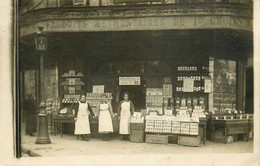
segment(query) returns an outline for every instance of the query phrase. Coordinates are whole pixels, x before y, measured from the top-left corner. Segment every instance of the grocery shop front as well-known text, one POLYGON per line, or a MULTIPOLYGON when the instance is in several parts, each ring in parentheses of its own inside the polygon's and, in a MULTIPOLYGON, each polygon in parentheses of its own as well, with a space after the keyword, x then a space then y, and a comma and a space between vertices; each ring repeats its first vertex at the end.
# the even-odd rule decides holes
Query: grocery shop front
MULTIPOLYGON (((72 134, 74 129, 75 105, 78 101, 80 94, 85 94, 94 111, 102 93, 107 93, 115 113, 124 92, 128 92, 137 112, 133 121, 141 122, 142 116, 148 116, 146 125, 142 122, 139 138, 147 132, 150 138, 159 133, 166 139, 165 135, 188 135, 205 137, 206 133, 205 128, 200 135, 200 127, 211 124, 211 114, 217 114, 219 118, 240 118, 249 119, 252 115, 246 115, 246 82, 245 77, 248 59, 252 56, 252 19, 249 13, 247 17, 238 16, 234 17, 235 13, 218 15, 213 14, 209 16, 209 11, 202 10, 206 7, 192 4, 187 10, 182 5, 176 6, 136 7, 110 7, 109 10, 92 8, 59 8, 54 13, 53 9, 42 9, 34 12, 38 17, 29 18, 32 13, 27 13, 23 16, 24 20, 21 24, 20 58, 21 72, 20 78, 24 87, 21 91, 24 96, 21 103, 29 99, 30 95, 38 106, 40 93, 39 86, 38 61, 34 46, 34 34, 39 26, 43 26, 48 38, 48 48, 45 58, 45 80, 47 109, 49 114, 49 133, 57 132, 57 125, 62 129, 63 124, 58 121, 62 118, 68 118, 69 124, 64 124, 64 132, 72 134), (66 108, 66 115, 60 115, 60 110, 66 108), (202 15, 192 7, 201 9, 202 15), (205 123, 199 125, 200 121, 205 123), (48 10, 48 14, 44 14, 48 10)), ((97 120, 91 118, 92 135, 97 137, 97 120)), ((118 119, 114 118, 113 122, 115 131, 118 132, 118 119)), ((233 135, 250 133, 248 128, 245 132, 232 133, 233 135)), ((220 5, 216 12, 221 12, 224 7, 220 5)), ((209 136, 211 128, 208 127, 209 136)))

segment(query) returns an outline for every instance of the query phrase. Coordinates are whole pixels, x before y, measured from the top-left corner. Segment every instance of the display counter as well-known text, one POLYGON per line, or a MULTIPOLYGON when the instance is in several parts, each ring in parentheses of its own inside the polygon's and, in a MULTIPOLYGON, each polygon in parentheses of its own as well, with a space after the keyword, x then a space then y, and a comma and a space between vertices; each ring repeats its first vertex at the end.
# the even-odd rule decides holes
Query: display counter
MULTIPOLYGON (((57 132, 59 127, 59 133, 61 134, 61 138, 63 135, 63 127, 65 123, 69 123, 74 125, 75 123, 75 119, 74 121, 75 116, 60 116, 58 115, 53 117, 54 129, 54 135, 56 135, 56 130, 57 132)), ((98 132, 98 119, 95 119, 92 117, 89 118, 90 120, 91 136, 94 137, 100 137, 100 136, 98 132)), ((113 117, 112 119, 113 123, 114 133, 118 133, 119 129, 119 122, 117 117, 113 117)))
POLYGON ((243 134, 244 136, 244 140, 247 141, 248 141, 249 134, 250 130, 250 120, 245 118, 246 119, 224 119, 212 118, 211 121, 211 140, 214 141, 215 141, 215 133, 217 129, 223 129, 224 131, 224 143, 227 143, 227 138, 228 136, 232 136, 240 134, 243 134))

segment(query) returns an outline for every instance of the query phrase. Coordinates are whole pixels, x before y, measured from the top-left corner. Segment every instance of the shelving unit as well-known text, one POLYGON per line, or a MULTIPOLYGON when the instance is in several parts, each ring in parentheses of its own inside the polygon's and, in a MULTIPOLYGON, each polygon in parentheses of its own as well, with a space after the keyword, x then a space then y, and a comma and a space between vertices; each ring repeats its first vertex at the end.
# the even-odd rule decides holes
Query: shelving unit
POLYGON ((62 102, 63 106, 67 108, 68 115, 69 114, 71 114, 71 112, 76 113, 70 110, 75 109, 75 104, 79 102, 81 93, 82 91, 82 86, 86 85, 80 79, 85 76, 80 73, 77 74, 76 75, 74 70, 72 70, 68 72, 70 73, 64 73, 61 77, 65 79, 60 84, 61 87, 62 85, 62 99, 61 104, 62 102))
MULTIPOLYGON (((204 105, 206 110, 208 110, 208 93, 205 93, 204 89, 205 87, 205 79, 210 79, 209 71, 209 67, 208 64, 203 64, 199 63, 196 61, 192 62, 180 61, 177 63, 176 70, 176 75, 174 80, 175 84, 174 91, 174 99, 178 98, 180 99, 184 98, 186 99, 191 98, 192 101, 196 98, 199 100, 199 98, 203 98, 204 100, 204 105), (193 79, 194 81, 193 92, 184 92, 183 88, 185 79, 193 79)), ((192 102, 192 107, 196 106, 192 102)))

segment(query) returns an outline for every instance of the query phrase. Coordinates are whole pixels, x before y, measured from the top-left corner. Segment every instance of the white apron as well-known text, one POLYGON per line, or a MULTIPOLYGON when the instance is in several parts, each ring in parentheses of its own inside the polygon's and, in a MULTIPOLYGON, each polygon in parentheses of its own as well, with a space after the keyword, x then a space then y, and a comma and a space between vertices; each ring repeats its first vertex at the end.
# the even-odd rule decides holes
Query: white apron
POLYGON ((126 102, 123 102, 121 105, 121 110, 120 121, 120 125, 119 134, 130 134, 130 122, 131 118, 130 105, 130 101, 126 102))
POLYGON ((78 135, 79 134, 88 134, 92 133, 90 131, 89 114, 88 107, 88 103, 83 103, 79 102, 79 106, 78 111, 77 119, 75 123, 75 129, 74 134, 78 135))
POLYGON ((109 106, 106 102, 105 104, 100 104, 99 122, 99 133, 109 133, 113 132, 112 118, 111 117, 109 110, 109 106))

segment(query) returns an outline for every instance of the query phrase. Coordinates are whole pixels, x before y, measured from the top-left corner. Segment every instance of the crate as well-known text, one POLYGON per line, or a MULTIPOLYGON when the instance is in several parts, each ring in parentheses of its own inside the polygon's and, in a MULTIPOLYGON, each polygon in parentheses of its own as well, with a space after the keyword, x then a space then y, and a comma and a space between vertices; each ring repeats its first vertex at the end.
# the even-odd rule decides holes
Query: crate
POLYGON ((144 131, 144 123, 130 123, 130 131, 144 131))
POLYGON ((200 136, 194 136, 196 137, 192 136, 179 136, 178 139, 178 145, 182 145, 187 146, 197 147, 200 146, 201 139, 200 136))
POLYGON ((168 138, 168 143, 171 144, 178 144, 178 136, 176 135, 169 135, 168 138))
POLYGON ((150 143, 163 144, 168 144, 168 135, 151 134, 146 134, 146 143, 150 143))
POLYGON ((131 131, 130 134, 130 141, 133 142, 140 143, 144 142, 144 132, 142 131, 131 131))

